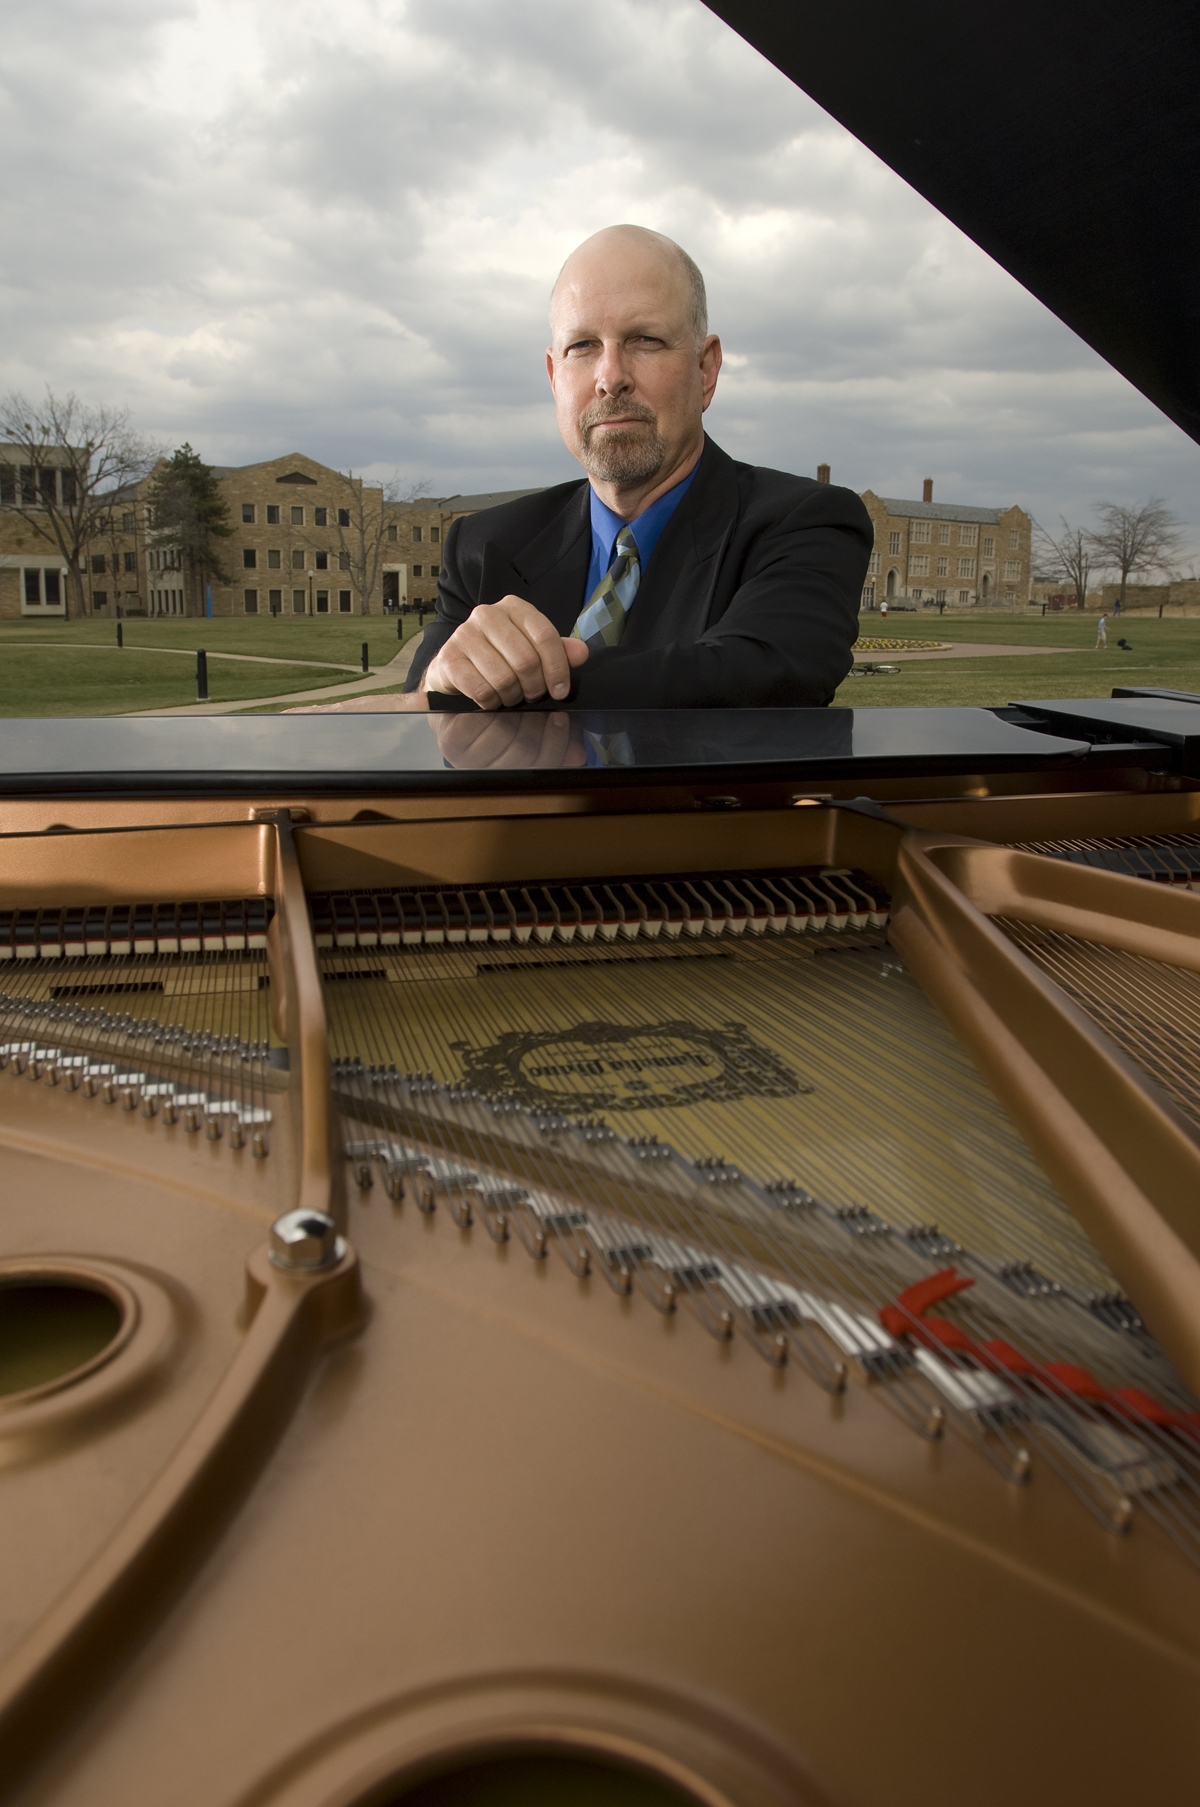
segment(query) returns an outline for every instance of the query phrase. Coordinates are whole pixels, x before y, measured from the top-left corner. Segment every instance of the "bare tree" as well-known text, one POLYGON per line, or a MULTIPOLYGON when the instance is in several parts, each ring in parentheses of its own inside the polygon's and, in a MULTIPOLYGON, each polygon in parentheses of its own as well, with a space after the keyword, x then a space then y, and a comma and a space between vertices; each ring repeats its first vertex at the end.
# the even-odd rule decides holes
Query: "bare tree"
POLYGON ((1070 524, 1060 515, 1061 530, 1057 537, 1038 525, 1037 532, 1039 558, 1055 578, 1061 578, 1074 586, 1080 608, 1084 607, 1094 564, 1092 553, 1093 541, 1091 533, 1086 529, 1070 524))
POLYGON ((1095 504, 1101 526, 1087 535, 1097 563, 1115 571, 1119 575, 1121 607, 1124 606, 1127 581, 1135 573, 1153 570, 1166 570, 1183 551, 1182 524, 1161 498, 1152 498, 1136 508, 1108 501, 1095 504))
POLYGON ((154 444, 131 430, 129 411, 85 404, 73 392, 60 397, 48 388, 44 403, 35 406, 17 392, 0 399, 0 460, 0 493, 13 504, 35 533, 58 550, 68 571, 69 597, 65 613, 84 614, 84 547, 96 534, 109 505, 109 492, 142 479, 152 467, 158 454, 154 444))
POLYGON ((348 571, 359 602, 359 613, 366 615, 386 557, 387 529, 386 504, 395 500, 396 482, 395 477, 380 485, 366 485, 349 471, 339 475, 341 502, 336 511, 341 570, 348 571))

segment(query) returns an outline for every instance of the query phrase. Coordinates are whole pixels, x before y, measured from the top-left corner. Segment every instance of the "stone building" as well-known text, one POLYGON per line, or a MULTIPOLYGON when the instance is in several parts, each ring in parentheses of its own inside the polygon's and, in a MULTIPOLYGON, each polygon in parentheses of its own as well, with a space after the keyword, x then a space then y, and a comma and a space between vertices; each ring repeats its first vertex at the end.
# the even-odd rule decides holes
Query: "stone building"
POLYGON ((1017 506, 998 508, 933 502, 933 480, 925 479, 922 501, 880 497, 868 489, 861 497, 873 521, 875 539, 862 596, 862 608, 875 610, 884 599, 924 606, 1024 606, 1030 597, 1033 518, 1017 506))
POLYGON ((62 555, 52 538, 45 536, 18 508, 18 503, 38 511, 47 485, 53 485, 53 501, 67 503, 70 499, 62 487, 71 481, 70 473, 57 462, 53 452, 45 454, 45 466, 38 472, 23 465, 20 447, 0 444, 0 618, 61 619, 65 612, 69 573, 62 555))
MULTIPOLYGON (((100 617, 295 616, 330 617, 391 611, 407 604, 432 606, 436 597, 445 533, 454 519, 528 491, 386 502, 381 490, 297 453, 243 467, 213 467, 234 534, 217 545, 228 581, 195 586, 179 558, 158 541, 147 504, 153 476, 110 495, 85 553, 83 581, 85 614, 100 617)), ((0 618, 63 618, 67 611, 68 575, 60 554, 15 507, 21 471, 15 450, 0 490, 0 618)), ((36 505, 36 494, 22 494, 26 505, 36 505)))

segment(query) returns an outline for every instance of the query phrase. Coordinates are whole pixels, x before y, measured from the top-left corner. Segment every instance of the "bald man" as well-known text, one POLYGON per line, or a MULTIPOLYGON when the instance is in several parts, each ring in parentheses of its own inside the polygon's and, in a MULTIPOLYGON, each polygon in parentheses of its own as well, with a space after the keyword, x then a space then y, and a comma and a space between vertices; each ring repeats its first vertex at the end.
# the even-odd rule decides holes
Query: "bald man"
POLYGON ((872 544, 872 523, 852 491, 733 461, 703 431, 722 362, 720 340, 709 332, 703 276, 690 257, 668 237, 625 224, 594 234, 567 259, 553 291, 547 368, 561 436, 588 476, 455 521, 444 544, 437 610, 410 669, 408 706, 442 709, 728 707, 826 705, 851 666, 859 602, 872 544))

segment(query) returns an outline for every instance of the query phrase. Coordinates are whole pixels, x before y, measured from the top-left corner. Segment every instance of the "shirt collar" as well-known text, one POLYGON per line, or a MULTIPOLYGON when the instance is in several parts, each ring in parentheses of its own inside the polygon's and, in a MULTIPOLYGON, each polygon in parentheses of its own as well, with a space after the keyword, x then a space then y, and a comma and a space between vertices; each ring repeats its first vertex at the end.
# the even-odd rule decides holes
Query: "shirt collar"
MULTIPOLYGON (((688 475, 661 496, 630 523, 637 546, 640 566, 644 571, 656 544, 672 514, 696 475, 698 463, 688 475)), ((593 542, 593 563, 598 561, 601 572, 607 570, 612 561, 616 539, 625 522, 602 502, 594 489, 590 489, 590 507, 593 542)))

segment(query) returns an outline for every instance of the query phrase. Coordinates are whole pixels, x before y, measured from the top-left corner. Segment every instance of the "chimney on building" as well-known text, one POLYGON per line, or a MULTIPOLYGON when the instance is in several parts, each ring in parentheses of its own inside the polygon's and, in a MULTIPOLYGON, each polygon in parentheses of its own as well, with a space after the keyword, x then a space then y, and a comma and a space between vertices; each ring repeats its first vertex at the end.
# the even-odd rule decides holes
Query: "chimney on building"
POLYGON ((825 484, 829 484, 831 480, 831 471, 828 463, 820 463, 817 468, 817 482, 825 484))
POLYGON ((923 502, 927 504, 931 504, 933 500, 933 478, 925 478, 923 484, 923 502))

